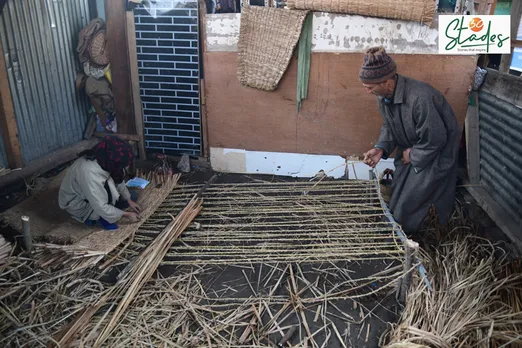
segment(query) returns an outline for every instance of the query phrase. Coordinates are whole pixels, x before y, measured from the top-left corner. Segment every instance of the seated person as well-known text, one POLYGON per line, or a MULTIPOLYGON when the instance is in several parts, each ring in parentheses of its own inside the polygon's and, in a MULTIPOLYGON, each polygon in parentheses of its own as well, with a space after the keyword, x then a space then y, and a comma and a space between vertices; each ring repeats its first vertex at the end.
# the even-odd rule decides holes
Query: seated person
POLYGON ((75 219, 90 226, 98 222, 104 229, 113 230, 119 228, 115 223, 123 217, 127 218, 132 222, 139 221, 140 206, 136 203, 137 195, 135 191, 131 194, 123 181, 125 170, 131 162, 133 157, 132 149, 128 143, 116 137, 106 136, 97 146, 92 149, 80 153, 78 158, 68 170, 60 187, 59 196, 59 202, 60 208, 66 210, 75 219), (132 212, 123 211, 128 207, 132 208, 132 212))

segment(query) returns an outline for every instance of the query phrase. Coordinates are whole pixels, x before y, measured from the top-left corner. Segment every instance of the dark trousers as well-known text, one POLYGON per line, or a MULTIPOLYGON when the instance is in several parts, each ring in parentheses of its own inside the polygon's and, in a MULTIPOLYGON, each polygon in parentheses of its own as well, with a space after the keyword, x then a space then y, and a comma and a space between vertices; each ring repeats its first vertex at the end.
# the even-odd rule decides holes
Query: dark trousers
MULTIPOLYGON (((125 210, 125 209, 129 208, 129 206, 128 202, 120 197, 117 202, 116 201, 115 207, 121 210, 125 210)), ((131 196, 131 200, 135 202, 138 200, 139 195, 137 191, 133 190, 129 190, 131 196)), ((104 186, 107 192, 108 196, 108 203, 111 204, 112 200, 112 195, 109 187, 107 181, 104 186)))
MULTIPOLYGON (((124 200, 120 197, 121 198, 116 202, 115 207, 122 210, 129 208, 129 206, 128 202, 124 200)), ((131 200, 135 202, 137 201, 139 196, 137 191, 133 190, 129 190, 131 196, 131 200)))

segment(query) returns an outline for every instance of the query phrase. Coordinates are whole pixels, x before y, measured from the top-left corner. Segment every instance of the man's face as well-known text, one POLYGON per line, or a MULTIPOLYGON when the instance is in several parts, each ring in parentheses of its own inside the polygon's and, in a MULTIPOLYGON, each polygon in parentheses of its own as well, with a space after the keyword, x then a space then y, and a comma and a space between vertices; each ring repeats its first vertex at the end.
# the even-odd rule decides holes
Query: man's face
POLYGON ((377 84, 369 84, 363 83, 363 87, 366 89, 367 93, 372 94, 379 97, 385 97, 388 93, 387 81, 385 81, 385 82, 377 84))

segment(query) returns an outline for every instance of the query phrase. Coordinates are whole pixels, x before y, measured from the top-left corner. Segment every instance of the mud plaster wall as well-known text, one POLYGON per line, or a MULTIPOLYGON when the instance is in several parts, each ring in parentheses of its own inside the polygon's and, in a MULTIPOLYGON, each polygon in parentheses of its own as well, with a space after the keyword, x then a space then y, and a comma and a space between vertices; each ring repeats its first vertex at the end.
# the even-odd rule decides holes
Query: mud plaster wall
POLYGON ((237 41, 239 34, 239 15, 207 15, 206 38, 206 48, 204 53, 206 110, 208 133, 208 143, 209 147, 311 154, 346 155, 360 155, 374 144, 377 139, 382 120, 378 112, 375 97, 366 94, 357 78, 364 49, 382 43, 392 53, 399 66, 399 73, 428 82, 444 94, 452 106, 462 126, 467 108, 468 92, 471 86, 476 62, 475 56, 436 56, 437 31, 417 24, 401 21, 319 13, 314 15, 314 37, 308 100, 304 101, 301 111, 297 113, 295 104, 297 64, 294 59, 276 91, 266 92, 241 86, 236 77, 237 41))
MULTIPOLYGON (((436 54, 438 50, 437 46, 438 30, 427 26, 418 23, 405 21, 326 13, 314 13, 312 51, 317 52, 362 52, 367 48, 377 45, 384 45, 389 52, 417 54, 436 54)), ((223 14, 219 15, 206 15, 206 51, 211 52, 219 51, 224 52, 237 51, 237 43, 239 38, 240 14, 223 14)))

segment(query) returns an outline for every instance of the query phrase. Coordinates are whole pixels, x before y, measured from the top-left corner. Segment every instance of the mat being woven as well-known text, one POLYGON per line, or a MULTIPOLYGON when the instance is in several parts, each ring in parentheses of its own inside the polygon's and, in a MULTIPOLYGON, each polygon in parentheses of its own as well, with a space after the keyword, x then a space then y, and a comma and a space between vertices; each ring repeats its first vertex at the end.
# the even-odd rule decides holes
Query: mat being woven
MULTIPOLYGON (((184 347, 275 347, 291 327, 297 328, 286 346, 301 347, 376 347, 381 332, 387 329, 387 315, 395 302, 393 290, 404 273, 404 251, 395 225, 387 219, 380 202, 380 195, 374 181, 341 180, 314 182, 269 182, 250 178, 251 182, 235 183, 214 183, 202 194, 203 208, 194 221, 171 246, 161 262, 162 273, 175 275, 176 279, 170 286, 171 295, 165 297, 170 304, 156 306, 168 308, 171 318, 167 319, 169 330, 177 321, 175 312, 193 315, 192 309, 205 309, 203 317, 187 325, 190 329, 179 329, 191 342, 177 341, 178 345, 184 347), (190 277, 190 287, 175 294, 174 288, 184 277, 190 277), (188 304, 187 309, 173 310, 172 303, 188 304)), ((133 260, 150 245, 171 221, 170 214, 177 214, 200 189, 202 185, 183 185, 176 188, 150 218, 141 226, 129 247, 120 252, 121 259, 133 260)), ((129 337, 126 333, 115 337, 129 337)), ((114 341, 107 346, 118 346, 114 341)), ((150 297, 156 291, 148 291, 150 297)))
MULTIPOLYGON (((272 263, 283 262, 327 262, 332 261, 386 259, 392 260, 402 258, 403 253, 401 245, 394 231, 395 226, 385 219, 373 181, 347 181, 301 182, 277 183, 214 184, 205 191, 203 209, 194 222, 172 247, 163 261, 163 265, 235 265, 256 262, 272 263)), ((175 188, 172 193, 146 222, 140 228, 130 248, 136 255, 151 242, 170 220, 169 213, 178 211, 200 189, 200 185, 183 185, 175 188)))
POLYGON ((307 11, 294 11, 256 6, 245 6, 242 11, 240 30, 240 36, 238 44, 238 78, 242 85, 269 91, 275 89, 288 67, 294 49, 299 39, 307 11))
POLYGON ((395 19, 400 19, 410 21, 421 22, 430 26, 435 13, 436 5, 436 0, 375 0, 371 1, 363 0, 288 0, 287 5, 290 9, 340 13, 395 19))

